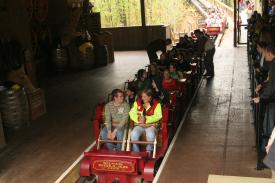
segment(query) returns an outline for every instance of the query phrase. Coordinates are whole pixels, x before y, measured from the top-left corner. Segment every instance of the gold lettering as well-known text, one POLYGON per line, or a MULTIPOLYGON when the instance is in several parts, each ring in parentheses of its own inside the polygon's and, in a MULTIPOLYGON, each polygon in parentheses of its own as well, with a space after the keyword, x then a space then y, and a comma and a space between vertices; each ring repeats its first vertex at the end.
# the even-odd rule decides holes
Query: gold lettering
POLYGON ((133 164, 130 162, 125 161, 111 160, 104 160, 100 161, 96 161, 94 164, 94 167, 99 167, 97 168, 96 169, 108 171, 125 171, 123 172, 133 171, 134 169, 134 164, 133 164))

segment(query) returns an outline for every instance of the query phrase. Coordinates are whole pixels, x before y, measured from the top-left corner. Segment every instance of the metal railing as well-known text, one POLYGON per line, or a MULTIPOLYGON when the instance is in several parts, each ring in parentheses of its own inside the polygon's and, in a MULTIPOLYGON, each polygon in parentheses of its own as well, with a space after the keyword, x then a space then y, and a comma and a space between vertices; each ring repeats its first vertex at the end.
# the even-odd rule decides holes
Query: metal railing
MULTIPOLYGON (((268 125, 269 123, 269 105, 275 102, 271 101, 266 101, 261 99, 259 103, 257 103, 251 102, 253 115, 253 121, 255 129, 255 139, 256 143, 257 159, 256 169, 258 170, 262 170, 267 167, 263 164, 263 160, 266 154, 265 147, 266 146, 271 132, 273 128, 273 126, 268 125)), ((250 86, 251 98, 254 98, 260 96, 255 91, 257 85, 259 84, 257 78, 257 74, 254 68, 255 59, 252 56, 253 49, 254 45, 255 44, 251 42, 249 38, 249 34, 248 33, 247 42, 247 46, 248 62, 249 72, 250 86)))

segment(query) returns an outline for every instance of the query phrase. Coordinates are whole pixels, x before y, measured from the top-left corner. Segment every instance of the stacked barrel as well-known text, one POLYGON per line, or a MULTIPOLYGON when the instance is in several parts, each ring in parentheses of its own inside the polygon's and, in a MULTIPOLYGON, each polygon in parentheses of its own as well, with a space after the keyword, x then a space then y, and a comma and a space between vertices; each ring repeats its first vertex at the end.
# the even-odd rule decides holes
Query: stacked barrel
POLYGON ((95 61, 95 56, 93 48, 87 48, 86 47, 85 52, 79 52, 79 61, 80 69, 84 70, 86 69, 90 69, 94 67, 95 61))
POLYGON ((54 51, 54 62, 55 68, 57 72, 64 72, 66 70, 68 62, 68 58, 66 49, 62 48, 59 45, 54 51))
POLYGON ((5 129, 10 130, 17 130, 26 126, 29 124, 29 109, 27 97, 23 87, 19 85, 15 84, 10 87, 3 86, 0 86, 0 111, 2 114, 3 125, 5 129))

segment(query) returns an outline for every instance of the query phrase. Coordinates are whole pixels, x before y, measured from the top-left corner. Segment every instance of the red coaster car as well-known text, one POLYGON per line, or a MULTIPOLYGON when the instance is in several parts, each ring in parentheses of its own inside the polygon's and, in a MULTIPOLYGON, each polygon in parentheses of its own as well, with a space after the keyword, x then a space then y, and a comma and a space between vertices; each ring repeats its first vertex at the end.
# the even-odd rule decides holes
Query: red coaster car
MULTIPOLYGON (((182 115, 186 110, 187 103, 189 103, 189 98, 194 94, 188 83, 191 83, 197 71, 197 64, 192 64, 192 71, 185 73, 185 79, 178 81, 178 90, 170 92, 170 103, 162 106, 162 118, 158 125, 158 131, 155 140, 151 142, 146 141, 146 137, 143 135, 140 141, 132 141, 130 137, 133 125, 130 124, 128 128, 125 128, 124 137, 122 141, 110 140, 104 140, 100 139, 100 133, 101 129, 104 124, 104 103, 98 104, 96 108, 96 114, 93 122, 96 141, 96 146, 88 152, 84 152, 84 157, 81 164, 80 171, 80 176, 84 177, 97 176, 97 183, 111 183, 115 182, 124 183, 136 183, 142 181, 153 181, 154 177, 163 158, 168 148, 169 142, 172 139, 181 119, 182 115), (112 151, 105 148, 104 144, 109 142, 110 143, 121 143, 122 145, 121 151, 112 151), (131 151, 132 144, 140 144, 141 148, 141 152, 135 152, 131 151), (154 144, 154 149, 152 154, 147 153, 145 147, 148 144, 154 144)), ((126 81, 124 89, 128 84, 134 81, 126 81)))
POLYGON ((168 147, 168 134, 167 127, 169 111, 167 106, 163 106, 162 111, 163 115, 159 128, 157 137, 154 142, 149 142, 141 140, 136 142, 132 142, 130 138, 131 128, 130 126, 128 130, 129 130, 128 135, 125 131, 123 141, 119 141, 103 140, 100 139, 100 127, 103 123, 103 118, 104 104, 98 104, 96 108, 96 116, 93 122, 97 141, 97 146, 93 148, 90 152, 85 152, 84 157, 81 164, 80 173, 81 176, 85 176, 87 177, 93 175, 97 176, 98 182, 103 183, 107 183, 117 181, 121 183, 134 183, 140 180, 153 181, 157 166, 158 163, 165 154, 168 147), (145 150, 138 153, 130 151, 132 143, 143 145, 147 145, 149 143, 154 144, 154 150, 152 155, 149 155, 145 150), (111 151, 104 148, 104 143, 108 142, 117 143, 122 143, 122 151, 111 151), (127 145, 127 151, 124 150, 127 145), (128 137, 126 140, 126 135, 128 137))

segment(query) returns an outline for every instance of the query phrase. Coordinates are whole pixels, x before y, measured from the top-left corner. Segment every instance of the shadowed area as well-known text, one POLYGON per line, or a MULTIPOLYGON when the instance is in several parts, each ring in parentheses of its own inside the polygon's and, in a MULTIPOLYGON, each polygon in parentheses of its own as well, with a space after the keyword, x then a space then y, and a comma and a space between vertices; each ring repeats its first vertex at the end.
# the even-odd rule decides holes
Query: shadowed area
POLYGON ((9 146, 0 155, 1 160, 0 167, 0 182, 10 182, 8 183, 23 182, 33 183, 42 182, 52 182, 56 180, 75 160, 94 140, 91 119, 96 103, 107 99, 107 94, 111 92, 114 88, 122 88, 125 80, 132 79, 139 68, 143 68, 149 63, 146 52, 140 51, 133 51, 131 52, 115 52, 116 62, 106 67, 84 72, 50 78, 44 83, 42 88, 46 88, 45 92, 48 110, 48 114, 33 122, 30 128, 24 130, 17 133, 9 138, 9 146))

